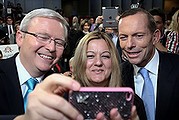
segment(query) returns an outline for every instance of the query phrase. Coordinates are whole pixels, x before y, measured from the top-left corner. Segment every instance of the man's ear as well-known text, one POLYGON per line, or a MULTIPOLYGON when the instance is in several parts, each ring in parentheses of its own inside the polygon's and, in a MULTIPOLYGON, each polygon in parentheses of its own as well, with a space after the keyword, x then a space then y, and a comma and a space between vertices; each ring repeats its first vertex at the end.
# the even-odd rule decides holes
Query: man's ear
POLYGON ((159 29, 156 29, 154 33, 153 34, 153 43, 154 45, 160 41, 161 33, 159 29))
POLYGON ((22 45, 23 39, 23 34, 19 29, 16 33, 16 42, 19 47, 22 45))

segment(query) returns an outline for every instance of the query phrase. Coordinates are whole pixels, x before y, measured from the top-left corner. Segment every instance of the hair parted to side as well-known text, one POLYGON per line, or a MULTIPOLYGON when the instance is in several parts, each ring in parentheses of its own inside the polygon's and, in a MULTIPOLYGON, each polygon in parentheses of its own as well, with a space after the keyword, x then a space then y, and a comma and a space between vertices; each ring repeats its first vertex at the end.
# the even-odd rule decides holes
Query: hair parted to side
POLYGON ((85 72, 86 70, 87 53, 87 49, 89 42, 95 39, 95 40, 99 40, 104 39, 104 40, 109 48, 110 54, 111 52, 112 68, 112 72, 109 79, 109 84, 108 86, 112 87, 121 86, 121 73, 119 63, 119 58, 116 47, 115 46, 113 42, 106 33, 97 31, 93 31, 85 35, 79 42, 76 48, 73 60, 72 66, 73 70, 74 78, 79 81, 82 86, 87 86, 85 87, 92 86, 93 86, 89 81, 85 72))
POLYGON ((144 14, 147 16, 148 21, 148 25, 147 25, 151 33, 154 33, 157 28, 156 23, 152 15, 147 11, 141 8, 132 8, 134 9, 130 9, 125 11, 120 15, 119 20, 126 17, 137 14, 139 13, 144 14))
POLYGON ((57 12, 53 10, 46 8, 40 8, 38 9, 32 10, 32 11, 25 15, 25 16, 22 20, 20 26, 20 30, 25 31, 29 30, 28 29, 28 27, 31 23, 31 20, 36 17, 42 17, 52 19, 59 21, 60 25, 61 23, 64 28, 65 39, 67 40, 68 33, 68 29, 69 25, 67 21, 57 12))

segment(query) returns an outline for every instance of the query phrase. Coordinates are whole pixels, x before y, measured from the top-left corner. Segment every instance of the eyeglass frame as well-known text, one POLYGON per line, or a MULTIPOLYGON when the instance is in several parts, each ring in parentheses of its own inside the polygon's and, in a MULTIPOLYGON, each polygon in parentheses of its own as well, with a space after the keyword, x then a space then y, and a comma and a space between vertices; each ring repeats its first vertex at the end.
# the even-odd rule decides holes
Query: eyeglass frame
POLYGON ((61 47, 66 48, 67 44, 67 42, 66 41, 59 38, 54 38, 48 35, 45 36, 49 38, 48 39, 46 38, 48 40, 46 40, 41 36, 39 36, 44 34, 33 33, 28 31, 24 31, 22 30, 20 31, 26 34, 32 35, 32 36, 36 37, 37 40, 42 43, 46 44, 48 43, 46 42, 51 43, 52 39, 53 40, 56 46, 56 47, 61 48, 61 47), (62 43, 59 42, 59 43, 55 41, 59 41, 64 42, 62 43))

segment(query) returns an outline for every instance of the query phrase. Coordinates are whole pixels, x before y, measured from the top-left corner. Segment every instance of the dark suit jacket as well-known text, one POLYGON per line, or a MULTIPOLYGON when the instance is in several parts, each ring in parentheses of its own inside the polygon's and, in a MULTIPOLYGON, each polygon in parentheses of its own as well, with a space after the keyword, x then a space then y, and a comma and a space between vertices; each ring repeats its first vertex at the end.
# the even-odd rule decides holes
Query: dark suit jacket
MULTIPOLYGON (((8 25, 5 25, 2 29, 5 33, 6 31, 7 36, 8 34, 8 25)), ((14 27, 14 25, 12 23, 13 28, 13 32, 15 30, 14 27)))
MULTIPOLYGON (((155 120, 173 120, 177 118, 178 118, 179 110, 179 55, 174 54, 164 53, 159 52, 159 68, 158 72, 157 89, 156 107, 156 111, 155 120)), ((132 87, 135 92, 134 86, 134 82, 133 73, 134 70, 132 65, 128 62, 124 62, 122 65, 122 77, 124 81, 123 85, 132 87)))
MULTIPOLYGON (((21 85, 20 87, 19 79, 16 66, 15 63, 15 57, 18 55, 16 54, 11 58, 5 59, 0 61, 0 119, 11 119, 17 115, 23 114, 24 112, 23 98, 21 90, 21 85)), ((53 71, 51 71, 47 74, 49 74, 53 71)))

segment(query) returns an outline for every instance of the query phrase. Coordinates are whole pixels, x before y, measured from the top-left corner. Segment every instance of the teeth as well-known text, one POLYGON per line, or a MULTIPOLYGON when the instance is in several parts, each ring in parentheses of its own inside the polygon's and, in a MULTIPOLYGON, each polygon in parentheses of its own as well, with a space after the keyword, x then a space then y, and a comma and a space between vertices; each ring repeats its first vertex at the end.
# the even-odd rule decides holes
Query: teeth
POLYGON ((133 53, 129 53, 132 54, 138 54, 135 52, 131 52, 133 53))
POLYGON ((102 70, 93 70, 96 72, 102 72, 102 70))
POLYGON ((43 55, 41 53, 40 57, 47 59, 48 59, 52 60, 53 58, 49 56, 43 55))
POLYGON ((128 52, 128 54, 138 54, 140 52, 128 52))

